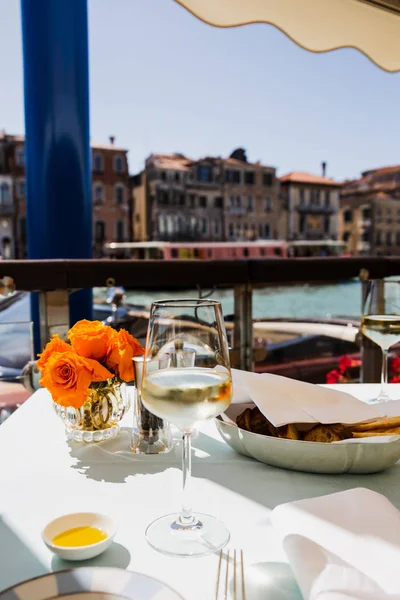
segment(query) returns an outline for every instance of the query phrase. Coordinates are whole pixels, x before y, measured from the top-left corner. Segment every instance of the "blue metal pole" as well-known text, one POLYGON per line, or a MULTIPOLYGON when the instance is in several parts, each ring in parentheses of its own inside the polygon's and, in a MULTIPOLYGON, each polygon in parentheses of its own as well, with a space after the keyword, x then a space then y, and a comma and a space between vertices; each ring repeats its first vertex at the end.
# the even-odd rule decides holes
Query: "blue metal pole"
MULTIPOLYGON (((87 0, 21 0, 23 45, 26 149, 28 257, 32 259, 61 258, 90 258, 92 254, 92 233, 89 116, 88 51, 88 33, 87 0)), ((92 318, 92 297, 90 289, 75 293, 70 299, 70 320, 71 324, 82 318, 92 318)), ((37 333, 38 329, 38 314, 34 318, 37 333)), ((37 336, 34 349, 38 349, 37 336)))

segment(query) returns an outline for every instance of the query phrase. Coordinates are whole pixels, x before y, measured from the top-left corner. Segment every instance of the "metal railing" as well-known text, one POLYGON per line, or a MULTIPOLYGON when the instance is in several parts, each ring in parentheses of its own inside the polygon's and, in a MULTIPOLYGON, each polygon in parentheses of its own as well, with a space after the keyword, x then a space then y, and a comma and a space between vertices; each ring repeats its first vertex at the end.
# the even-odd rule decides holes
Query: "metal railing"
MULTIPOLYGON (((41 345, 47 341, 51 333, 66 331, 69 326, 69 293, 78 289, 108 286, 123 286, 131 290, 176 290, 197 287, 201 289, 234 288, 234 345, 240 354, 239 367, 251 371, 253 363, 252 332, 252 293, 254 288, 273 284, 323 283, 343 281, 360 278, 364 286, 369 278, 382 278, 400 274, 400 257, 354 257, 348 258, 322 257, 318 258, 282 258, 212 261, 190 260, 158 261, 154 260, 61 260, 36 260, 0 261, 0 279, 12 278, 17 290, 40 292, 41 345)), ((362 344, 363 364, 362 381, 377 381, 380 358, 379 349, 363 337, 362 344)), ((362 301, 360 297, 360 314, 362 301)))

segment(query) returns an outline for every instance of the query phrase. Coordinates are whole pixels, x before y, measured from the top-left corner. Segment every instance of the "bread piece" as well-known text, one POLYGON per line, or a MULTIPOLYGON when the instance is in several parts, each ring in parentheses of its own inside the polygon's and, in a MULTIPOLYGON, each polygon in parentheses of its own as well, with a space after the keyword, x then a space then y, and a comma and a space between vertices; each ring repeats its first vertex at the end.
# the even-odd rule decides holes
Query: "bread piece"
POLYGON ((248 408, 242 413, 237 417, 236 422, 239 427, 244 430, 263 435, 277 437, 278 435, 276 428, 270 423, 257 407, 251 409, 248 408))
POLYGON ((374 421, 373 422, 357 424, 352 427, 353 431, 368 431, 378 429, 378 430, 382 429, 400 427, 400 417, 384 417, 386 418, 381 418, 374 421))
POLYGON ((303 440, 306 441, 329 443, 346 439, 353 437, 353 433, 344 426, 340 424, 330 424, 328 425, 318 425, 314 426, 311 430, 304 435, 303 440))
POLYGON ((300 435, 295 425, 293 424, 288 424, 288 425, 280 427, 277 429, 278 435, 279 437, 289 439, 298 440, 300 439, 300 435))
POLYGON ((251 431, 251 410, 252 409, 248 408, 236 418, 236 424, 237 424, 239 428, 249 431, 251 431))

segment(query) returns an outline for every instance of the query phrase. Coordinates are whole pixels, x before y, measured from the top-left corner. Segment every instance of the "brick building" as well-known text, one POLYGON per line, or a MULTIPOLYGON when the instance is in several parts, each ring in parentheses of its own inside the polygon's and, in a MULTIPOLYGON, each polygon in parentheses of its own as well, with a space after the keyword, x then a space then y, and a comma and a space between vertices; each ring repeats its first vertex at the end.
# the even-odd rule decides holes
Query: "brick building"
POLYGON ((367 254, 372 255, 381 255, 400 254, 400 165, 364 171, 359 179, 344 182, 341 190, 340 201, 339 228, 339 236, 347 245, 347 251, 353 255, 367 254))
MULTIPOLYGON (((114 241, 129 241, 132 237, 132 219, 129 192, 129 180, 127 150, 117 147, 114 143, 114 138, 110 138, 110 144, 92 144, 92 189, 93 211, 93 256, 102 256, 104 243, 114 241)), ((0 252, 4 257, 26 258, 27 250, 26 227, 26 193, 24 137, 7 134, 3 131, 0 135, 0 252)))
POLYGON ((228 158, 214 157, 207 157, 194 161, 181 154, 173 154, 167 155, 153 154, 146 160, 144 171, 131 178, 134 220, 133 232, 135 241, 152 240, 189 241, 195 240, 208 241, 268 239, 278 237, 278 185, 275 168, 248 162, 244 149, 237 149, 228 158))

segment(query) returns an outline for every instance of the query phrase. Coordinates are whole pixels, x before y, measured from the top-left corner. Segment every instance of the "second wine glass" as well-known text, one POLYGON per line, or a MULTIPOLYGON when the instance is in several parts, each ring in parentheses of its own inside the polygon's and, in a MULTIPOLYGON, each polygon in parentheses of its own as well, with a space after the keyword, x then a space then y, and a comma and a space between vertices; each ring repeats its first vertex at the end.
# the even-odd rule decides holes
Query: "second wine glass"
POLYGON ((207 514, 193 515, 190 496, 191 460, 191 442, 193 430, 204 421, 215 417, 226 410, 230 403, 232 395, 232 387, 228 348, 225 328, 220 302, 211 300, 184 299, 159 301, 152 304, 150 315, 146 345, 146 356, 176 355, 169 368, 147 373, 145 360, 141 394, 143 403, 147 409, 159 417, 168 420, 182 431, 182 446, 183 496, 182 509, 179 515, 167 515, 158 519, 149 525, 146 531, 146 539, 152 547, 163 553, 176 556, 202 556, 219 551, 229 541, 229 532, 223 523, 216 518, 207 514), (191 359, 188 364, 180 353, 194 353, 194 367, 191 359))
POLYGON ((367 337, 378 345, 382 350, 381 388, 378 397, 373 400, 373 402, 382 402, 390 400, 387 389, 388 377, 388 360, 390 347, 400 341, 400 280, 369 280, 364 304, 363 315, 361 325, 361 332, 367 337))

